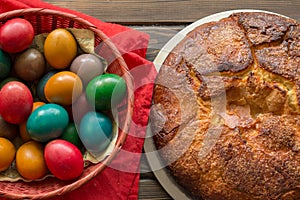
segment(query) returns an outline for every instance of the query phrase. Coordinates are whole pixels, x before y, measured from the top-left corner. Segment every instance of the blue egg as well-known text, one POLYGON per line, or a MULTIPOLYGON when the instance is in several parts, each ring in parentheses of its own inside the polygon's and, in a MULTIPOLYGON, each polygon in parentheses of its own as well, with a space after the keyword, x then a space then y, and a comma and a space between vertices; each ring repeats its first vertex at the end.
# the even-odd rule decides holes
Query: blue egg
POLYGON ((47 82, 50 78, 51 77, 56 73, 58 72, 56 71, 50 71, 44 75, 39 81, 36 88, 36 92, 37 96, 40 100, 44 102, 48 102, 45 96, 44 89, 47 82))
POLYGON ((86 114, 85 114, 80 123, 79 134, 81 140, 86 149, 92 154, 97 156, 100 153, 107 148, 111 141, 112 137, 112 132, 113 128, 112 126, 112 122, 110 118, 104 114, 99 112, 98 112, 91 111, 86 114))
POLYGON ((2 79, 8 76, 11 70, 12 63, 9 55, 0 49, 0 79, 2 79))
POLYGON ((32 139, 41 142, 46 142, 53 139, 60 137, 64 130, 67 126, 69 122, 69 117, 67 112, 62 106, 55 104, 49 103, 51 104, 46 104, 39 107, 32 112, 27 121, 26 127, 28 132, 28 133, 32 139))

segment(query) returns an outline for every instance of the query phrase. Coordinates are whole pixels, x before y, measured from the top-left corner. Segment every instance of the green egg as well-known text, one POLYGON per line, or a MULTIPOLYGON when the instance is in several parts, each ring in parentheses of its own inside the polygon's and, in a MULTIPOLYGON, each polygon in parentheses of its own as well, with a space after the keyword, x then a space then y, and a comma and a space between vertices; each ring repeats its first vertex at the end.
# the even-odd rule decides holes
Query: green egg
POLYGON ((69 142, 70 142, 76 146, 81 150, 83 146, 83 145, 78 134, 78 132, 76 126, 74 122, 70 122, 63 132, 61 136, 61 139, 65 140, 69 142))
POLYGON ((88 84, 86 90, 86 95, 88 100, 91 105, 95 105, 96 110, 108 110, 117 105, 120 103, 126 94, 126 84, 125 80, 121 77, 115 74, 104 74, 99 76, 98 76, 91 80, 88 84))
POLYGON ((0 89, 7 83, 11 81, 16 81, 23 82, 21 80, 15 77, 8 77, 6 78, 0 82, 0 89))
POLYGON ((9 54, 8 54, 4 52, 0 49, 0 79, 6 78, 9 74, 11 70, 12 64, 9 54))
POLYGON ((57 104, 54 104, 50 103, 41 106, 34 110, 29 117, 27 121, 26 127, 29 134, 32 139, 37 141, 40 142, 46 142, 56 138, 60 137, 67 126, 69 122, 69 117, 67 111, 61 106, 57 104))

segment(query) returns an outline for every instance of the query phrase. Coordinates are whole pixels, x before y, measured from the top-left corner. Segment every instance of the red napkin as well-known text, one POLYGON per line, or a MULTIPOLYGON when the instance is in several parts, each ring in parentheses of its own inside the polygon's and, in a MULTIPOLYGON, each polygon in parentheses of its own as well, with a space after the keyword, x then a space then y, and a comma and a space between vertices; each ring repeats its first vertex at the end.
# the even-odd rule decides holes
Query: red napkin
MULTIPOLYGON (((132 119, 132 124, 124 146, 121 151, 114 160, 109 167, 105 168, 105 170, 93 179, 78 189, 64 195, 52 198, 54 200, 80 200, 84 199, 88 200, 134 199, 138 199, 139 168, 140 158, 145 135, 152 95, 153 83, 156 75, 156 71, 152 63, 145 58, 149 37, 147 34, 133 30, 127 27, 116 24, 103 22, 98 19, 92 17, 72 10, 56 6, 37 0, 1 0, 0 13, 18 9, 36 7, 46 8, 71 13, 87 20, 95 25, 107 35, 115 44, 120 50, 134 78, 135 86, 134 97, 135 95, 134 112, 132 119)), ((0 200, 4 200, 4 198, 0 198, 0 200)))

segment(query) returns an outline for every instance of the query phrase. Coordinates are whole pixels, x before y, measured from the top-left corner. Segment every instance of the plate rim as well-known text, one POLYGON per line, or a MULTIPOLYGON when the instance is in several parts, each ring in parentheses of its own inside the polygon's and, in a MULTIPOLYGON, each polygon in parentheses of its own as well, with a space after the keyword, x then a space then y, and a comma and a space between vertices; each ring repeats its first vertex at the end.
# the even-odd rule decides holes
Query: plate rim
MULTIPOLYGON (((153 151, 157 150, 156 146, 152 137, 153 135, 150 126, 150 119, 147 124, 146 135, 144 146, 145 156, 147 160, 151 170, 156 178, 160 184, 170 196, 174 199, 181 199, 179 200, 188 199, 193 199, 191 195, 180 185, 176 182, 174 178, 166 167, 164 167, 163 162, 158 154, 159 153, 153 153, 153 151), (161 168, 157 169, 157 166, 161 166, 161 168), (148 155, 147 152, 152 152, 148 155)), ((290 18, 290 17, 274 12, 265 10, 253 9, 235 9, 231 10, 228 10, 215 13, 199 19, 184 28, 174 35, 161 49, 158 53, 153 62, 158 74, 163 63, 169 54, 186 35, 194 29, 199 26, 206 23, 220 20, 229 16, 232 14, 240 12, 259 12, 278 15, 286 18, 290 18)))

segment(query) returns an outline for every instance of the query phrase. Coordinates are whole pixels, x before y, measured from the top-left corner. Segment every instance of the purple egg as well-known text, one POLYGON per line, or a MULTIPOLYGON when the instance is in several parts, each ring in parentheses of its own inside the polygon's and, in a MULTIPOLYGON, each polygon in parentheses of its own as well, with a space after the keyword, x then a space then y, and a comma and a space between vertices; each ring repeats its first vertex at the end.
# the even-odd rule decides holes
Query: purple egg
POLYGON ((74 59, 70 67, 70 71, 71 71, 75 73, 80 77, 82 81, 84 86, 86 86, 89 82, 91 80, 95 77, 102 74, 104 71, 104 66, 100 59, 96 56, 92 54, 82 54, 74 59))

